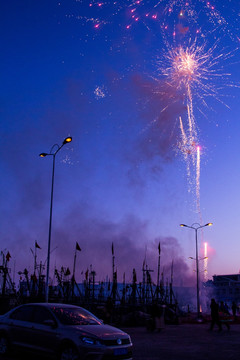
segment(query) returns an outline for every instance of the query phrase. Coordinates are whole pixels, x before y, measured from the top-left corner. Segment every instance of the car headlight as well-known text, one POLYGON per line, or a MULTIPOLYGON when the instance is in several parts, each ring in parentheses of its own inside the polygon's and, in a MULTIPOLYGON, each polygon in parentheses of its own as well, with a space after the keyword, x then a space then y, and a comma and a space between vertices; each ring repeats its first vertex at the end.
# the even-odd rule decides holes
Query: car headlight
POLYGON ((85 336, 83 336, 80 338, 82 342, 88 345, 101 345, 101 342, 97 339, 85 336))

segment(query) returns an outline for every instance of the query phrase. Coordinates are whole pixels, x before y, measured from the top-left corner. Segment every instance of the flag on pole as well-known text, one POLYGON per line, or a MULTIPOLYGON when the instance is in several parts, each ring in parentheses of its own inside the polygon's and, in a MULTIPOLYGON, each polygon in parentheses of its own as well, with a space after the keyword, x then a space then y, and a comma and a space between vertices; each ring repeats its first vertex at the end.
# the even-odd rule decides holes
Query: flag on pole
POLYGON ((9 250, 8 253, 6 255, 6 259, 9 263, 9 261, 11 257, 10 252, 9 254, 9 250))
POLYGON ((35 248, 41 249, 41 248, 38 244, 36 240, 35 242, 35 248))
POLYGON ((77 251, 81 251, 81 249, 77 241, 76 244, 76 249, 77 251))
POLYGON ((37 283, 37 278, 35 272, 32 276, 31 274, 31 280, 35 283, 37 283))
POLYGON ((160 241, 158 245, 158 250, 160 256, 161 250, 160 245, 160 241))
POLYGON ((112 241, 112 255, 114 255, 114 246, 112 241))
POLYGON ((69 276, 71 273, 69 268, 67 266, 67 268, 64 275, 67 276, 69 276))

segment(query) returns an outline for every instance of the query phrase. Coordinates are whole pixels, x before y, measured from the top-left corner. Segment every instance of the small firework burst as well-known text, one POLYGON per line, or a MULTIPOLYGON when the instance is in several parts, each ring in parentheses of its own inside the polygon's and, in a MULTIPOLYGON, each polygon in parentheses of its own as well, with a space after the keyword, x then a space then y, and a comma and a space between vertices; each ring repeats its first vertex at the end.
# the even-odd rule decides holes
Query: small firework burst
POLYGON ((97 100, 101 99, 105 97, 106 97, 106 91, 104 87, 105 86, 96 86, 95 91, 94 89, 94 94, 97 100))

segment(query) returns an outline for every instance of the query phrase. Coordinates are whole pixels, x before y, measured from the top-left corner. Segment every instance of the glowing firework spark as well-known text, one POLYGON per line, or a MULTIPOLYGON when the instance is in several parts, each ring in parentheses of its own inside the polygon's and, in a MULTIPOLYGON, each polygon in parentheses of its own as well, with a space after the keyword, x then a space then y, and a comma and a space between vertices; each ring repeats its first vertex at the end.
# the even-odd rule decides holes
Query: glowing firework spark
MULTIPOLYGON (((138 22, 142 22, 150 31, 150 21, 156 21, 160 22, 162 30, 166 32, 171 28, 170 32, 174 37, 178 34, 181 35, 185 35, 189 30, 189 25, 192 23, 196 25, 195 33, 202 33, 202 27, 198 25, 201 15, 204 14, 206 18, 203 22, 209 22, 213 27, 212 32, 219 28, 226 29, 228 23, 218 8, 211 1, 201 0, 155 0, 157 1, 149 0, 131 0, 125 2, 127 7, 130 8, 128 29, 138 22), (172 29, 168 20, 169 16, 173 18, 172 24, 173 24, 172 29)), ((209 32, 208 28, 207 32, 209 32)))
POLYGON ((230 30, 234 17, 228 21, 224 16, 226 12, 226 7, 235 11, 233 0, 224 0, 224 3, 214 1, 200 0, 117 0, 119 1, 107 0, 102 1, 94 0, 74 0, 79 5, 80 11, 76 14, 69 14, 65 16, 93 23, 93 28, 96 29, 102 28, 102 25, 106 25, 110 24, 128 30, 139 24, 143 24, 149 31, 154 28, 153 24, 158 23, 158 32, 161 31, 163 36, 167 34, 171 36, 184 36, 191 31, 192 34, 202 34, 202 36, 209 36, 209 33, 215 33, 218 29, 230 35, 232 39, 237 40, 239 36, 237 36, 236 30, 239 30, 237 24, 230 30), (202 26, 202 24, 207 25, 209 26, 202 26))

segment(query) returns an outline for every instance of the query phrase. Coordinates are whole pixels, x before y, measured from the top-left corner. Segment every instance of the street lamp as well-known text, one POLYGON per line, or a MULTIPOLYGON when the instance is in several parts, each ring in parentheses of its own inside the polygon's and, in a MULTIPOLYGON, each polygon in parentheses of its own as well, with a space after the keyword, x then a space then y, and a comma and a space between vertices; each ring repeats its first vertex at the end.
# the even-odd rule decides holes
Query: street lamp
POLYGON ((71 142, 72 141, 72 137, 66 137, 60 147, 58 144, 54 144, 51 149, 49 153, 42 153, 38 155, 41 157, 51 156, 53 157, 52 178, 51 193, 50 208, 49 229, 48 242, 47 263, 46 283, 45 284, 45 301, 48 302, 49 292, 49 287, 48 289, 49 282, 49 278, 50 258, 51 238, 52 218, 53 198, 54 181, 55 165, 55 159, 56 155, 64 145, 71 142), (57 150, 53 151, 55 147, 56 149, 57 150))
MULTIPOLYGON (((213 225, 212 223, 208 223, 204 225, 200 225, 199 223, 195 223, 190 226, 184 224, 180 224, 181 227, 186 227, 195 230, 196 251, 196 267, 197 285, 197 314, 198 320, 200 317, 200 309, 199 292, 199 265, 198 250, 198 246, 197 231, 202 228, 204 227, 213 225)), ((194 259, 193 257, 192 259, 194 259)))

